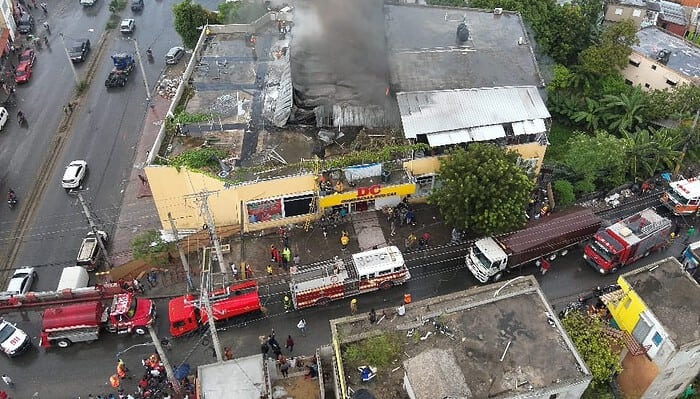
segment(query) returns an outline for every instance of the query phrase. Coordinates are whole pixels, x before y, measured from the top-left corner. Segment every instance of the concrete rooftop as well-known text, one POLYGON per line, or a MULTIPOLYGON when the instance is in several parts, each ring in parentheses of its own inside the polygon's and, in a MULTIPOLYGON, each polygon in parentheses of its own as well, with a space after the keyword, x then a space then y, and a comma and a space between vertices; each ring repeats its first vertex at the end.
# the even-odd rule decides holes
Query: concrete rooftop
POLYGON ((672 52, 667 66, 687 76, 696 78, 700 78, 700 47, 692 44, 673 34, 663 30, 655 26, 651 26, 643 29, 637 32, 640 43, 632 47, 634 51, 654 60, 660 51, 666 49, 672 52))
POLYGON ((638 269, 622 275, 651 311, 661 323, 670 336, 676 346, 681 346, 693 342, 700 342, 700 289, 700 285, 686 272, 682 270, 682 266, 673 258, 667 258, 646 267, 638 269))
POLYGON ((490 11, 479 10, 405 5, 386 5, 385 9, 387 41, 390 53, 391 83, 394 91, 399 92, 525 85, 543 86, 543 81, 535 61, 521 17, 517 14, 504 11, 501 15, 495 15, 490 11), (470 32, 470 39, 464 43, 457 43, 456 33, 457 27, 464 20, 470 32), (518 45, 519 38, 523 38, 524 44, 518 45))
MULTIPOLYGON (((562 327, 547 315, 553 314, 534 278, 530 276, 513 282, 501 290, 503 283, 480 287, 407 305, 406 317, 390 316, 380 324, 370 324, 365 316, 345 318, 331 321, 332 332, 345 345, 382 332, 397 332, 404 340, 402 362, 421 356, 425 351, 444 350, 454 355, 457 370, 462 374, 468 388, 458 394, 468 397, 481 398, 520 394, 539 389, 555 392, 574 384, 589 384, 590 374, 562 327), (406 337, 408 331, 414 329, 416 335, 425 336, 428 331, 435 331, 432 325, 422 321, 429 318, 436 318, 454 333, 455 341, 437 332, 424 341, 406 337)), ((414 381, 414 391, 421 390, 429 397, 433 387, 455 384, 448 381, 414 381)), ((394 376, 403 373, 380 370, 377 379, 389 384, 394 376)), ((443 373, 424 372, 440 377, 443 373)), ((429 361, 424 367, 432 366, 429 361)))

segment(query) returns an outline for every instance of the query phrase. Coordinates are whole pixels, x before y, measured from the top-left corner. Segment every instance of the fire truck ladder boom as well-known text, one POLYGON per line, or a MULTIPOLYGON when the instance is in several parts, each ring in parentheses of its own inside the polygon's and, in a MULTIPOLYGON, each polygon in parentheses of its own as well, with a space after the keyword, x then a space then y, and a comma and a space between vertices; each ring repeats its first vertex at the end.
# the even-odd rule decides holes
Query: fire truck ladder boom
POLYGON ((60 291, 30 292, 23 295, 14 295, 0 298, 0 312, 12 310, 21 310, 31 308, 41 308, 74 303, 98 300, 105 300, 112 299, 114 295, 126 292, 116 282, 88 287, 75 289, 67 289, 60 291))

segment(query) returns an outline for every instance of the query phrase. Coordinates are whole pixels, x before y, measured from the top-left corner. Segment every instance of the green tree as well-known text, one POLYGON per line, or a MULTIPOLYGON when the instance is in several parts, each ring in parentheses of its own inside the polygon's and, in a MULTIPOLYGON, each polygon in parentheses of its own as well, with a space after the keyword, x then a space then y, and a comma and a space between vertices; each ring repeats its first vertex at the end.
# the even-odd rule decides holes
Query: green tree
POLYGON ((441 185, 430 195, 429 202, 437 205, 441 213, 449 225, 481 235, 489 235, 511 231, 522 226, 525 221, 525 208, 530 198, 534 183, 517 164, 519 157, 517 153, 503 149, 497 145, 482 143, 472 143, 466 150, 459 148, 452 151, 449 156, 442 159, 439 174, 441 185))
POLYGON ((610 131, 633 131, 645 121, 644 114, 647 107, 647 100, 645 95, 640 89, 636 88, 628 94, 624 93, 617 95, 605 95, 601 101, 602 105, 603 118, 607 124, 610 131))
POLYGON ((638 39, 636 35, 637 28, 631 20, 625 20, 609 26, 604 30, 598 42, 582 51, 579 58, 579 62, 583 70, 594 74, 601 77, 614 73, 624 68, 628 62, 628 58, 632 51, 631 46, 638 43, 638 39))
POLYGON ((159 232, 155 230, 150 230, 142 233, 134 238, 131 243, 133 256, 136 259, 144 260, 146 262, 153 265, 160 266, 167 264, 168 258, 168 252, 173 248, 173 243, 169 243, 163 240, 159 232))
MULTIPOLYGON (((621 154, 623 140, 600 130, 593 136, 580 132, 574 133, 567 143, 569 150, 562 160, 562 164, 570 171, 571 175, 568 179, 573 182, 584 181, 591 183, 596 187, 607 189, 615 187, 625 182, 627 167, 625 158, 621 154)), ((575 188, 580 189, 579 183, 575 183, 575 188)))
POLYGON ((248 24, 263 16, 267 11, 266 7, 261 3, 250 3, 243 1, 239 1, 235 2, 223 2, 218 5, 219 22, 225 24, 248 24))
POLYGON ((184 1, 173 6, 174 22, 174 26, 176 31, 181 37, 184 45, 189 48, 194 48, 198 42, 201 32, 202 27, 210 23, 218 23, 218 18, 216 14, 205 9, 199 4, 192 3, 192 0, 182 0, 184 1))
POLYGON ((620 360, 619 354, 613 350, 613 346, 618 346, 621 344, 604 332, 604 324, 599 318, 590 316, 581 312, 570 312, 567 316, 562 319, 562 324, 594 377, 591 384, 594 388, 606 385, 611 382, 615 375, 622 371, 622 366, 620 360))
POLYGON ((600 119, 600 115, 602 108, 598 101, 594 100, 590 98, 585 98, 586 105, 586 109, 576 112, 573 116, 572 120, 579 123, 584 122, 588 130, 593 131, 598 130, 600 119))
POLYGON ((630 177, 634 180, 644 180, 648 177, 654 174, 654 158, 657 147, 649 130, 640 130, 634 133, 629 133, 623 130, 623 152, 628 161, 630 177))
POLYGON ((576 199, 574 192, 574 187, 569 181, 560 179, 555 181, 553 185, 553 188, 555 195, 557 205, 562 206, 566 206, 574 203, 576 199))

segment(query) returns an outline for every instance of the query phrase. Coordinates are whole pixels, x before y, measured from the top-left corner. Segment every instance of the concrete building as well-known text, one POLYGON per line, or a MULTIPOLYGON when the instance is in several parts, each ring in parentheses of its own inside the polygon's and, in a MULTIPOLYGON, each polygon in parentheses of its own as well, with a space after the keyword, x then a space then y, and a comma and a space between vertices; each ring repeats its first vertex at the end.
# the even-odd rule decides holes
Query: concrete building
MULTIPOLYGON (((425 198, 436 184, 438 158, 404 159, 347 166, 325 171, 318 170, 311 161, 314 143, 298 130, 288 129, 287 120, 305 124, 305 114, 317 125, 348 126, 403 126, 409 139, 435 146, 490 140, 520 153, 522 166, 534 176, 538 173, 546 148, 550 116, 539 94, 544 85, 519 14, 439 7, 386 5, 368 0, 359 6, 386 14, 387 26, 383 19, 362 22, 387 31, 386 49, 373 47, 372 51, 389 51, 385 77, 379 106, 373 89, 361 94, 364 83, 355 80, 357 71, 343 67, 328 73, 338 62, 320 56, 331 50, 318 43, 319 32, 307 29, 341 29, 315 14, 325 4, 307 3, 299 9, 269 13, 249 25, 210 26, 203 31, 171 106, 171 113, 187 91, 186 112, 216 114, 211 120, 178 126, 180 135, 167 138, 163 127, 145 170, 164 230, 170 229, 168 214, 176 215, 180 230, 197 230, 208 223, 200 208, 202 199, 196 195, 204 191, 217 192, 208 198, 208 206, 218 226, 240 225, 246 232, 311 221, 329 209, 359 212, 391 206, 410 195, 413 201, 425 198), (225 150, 226 156, 218 160, 219 172, 209 174, 179 166, 165 166, 154 163, 157 155, 166 160, 185 150, 201 146, 225 150), (236 166, 266 165, 277 162, 269 171, 239 176, 236 166), (463 22, 469 27, 469 39, 456 45, 456 27, 463 22), (295 146, 278 147, 286 137, 296 141, 295 146), (284 26, 294 19, 293 31, 288 32, 284 26), (489 107, 486 118, 473 118, 489 107), (322 187, 317 183, 331 181, 332 187, 322 187), (282 128, 272 131, 264 127, 271 125, 282 128), (345 187, 341 191, 334 188, 339 182, 345 187), (423 23, 424 29, 408 28, 423 23), (444 118, 456 110, 453 118, 444 118), (314 102, 316 97, 329 100, 314 102)), ((358 28, 351 24, 351 33, 378 39, 378 31, 356 32, 358 28)), ((347 23, 347 15, 335 22, 347 23)))
POLYGON ((646 0, 620 0, 622 1, 608 3, 606 6, 606 10, 604 20, 610 22, 618 22, 629 19, 634 22, 638 29, 644 27, 653 25, 654 13, 647 11, 646 0))
POLYGON ((615 321, 623 333, 622 337, 628 348, 622 352, 623 371, 618 378, 619 385, 628 396, 644 399, 662 397, 670 398, 678 397, 700 372, 700 324, 697 319, 700 314, 700 287, 675 258, 669 258, 624 274, 618 278, 620 290, 604 296, 603 299, 615 321))
POLYGON ((662 0, 660 1, 651 1, 647 2, 647 8, 650 12, 651 18, 655 25, 663 29, 673 33, 684 38, 688 28, 688 23, 685 10, 682 5, 668 1, 662 0))
POLYGON ((700 47, 691 42, 653 25, 637 32, 639 44, 634 46, 629 59, 629 64, 622 72, 626 82, 631 85, 639 85, 644 90, 664 90, 683 84, 692 84, 697 85, 700 81, 700 47))
POLYGON ((413 399, 454 398, 579 398, 590 383, 592 376, 547 302, 536 281, 532 276, 514 279, 510 284, 494 284, 421 301, 406 305, 406 316, 397 316, 393 309, 385 309, 389 312, 380 323, 370 324, 365 315, 331 320, 331 328, 336 356, 336 379, 339 392, 352 392, 360 388, 368 389, 378 399, 388 399, 407 396, 413 399), (377 367, 377 377, 369 384, 362 384, 358 367, 365 365, 347 359, 345 351, 353 345, 362 345, 375 337, 385 337, 397 343, 398 361, 383 367, 377 367), (434 326, 437 322, 443 332, 434 326))

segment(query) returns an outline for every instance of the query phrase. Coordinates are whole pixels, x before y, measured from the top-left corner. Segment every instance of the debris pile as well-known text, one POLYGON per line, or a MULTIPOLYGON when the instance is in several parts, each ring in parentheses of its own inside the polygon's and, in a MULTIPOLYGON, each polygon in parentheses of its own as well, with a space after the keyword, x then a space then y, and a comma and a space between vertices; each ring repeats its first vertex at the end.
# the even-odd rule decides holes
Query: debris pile
POLYGON ((175 95, 178 87, 181 81, 181 78, 165 78, 160 81, 157 90, 158 94, 162 97, 168 99, 172 99, 175 95))

